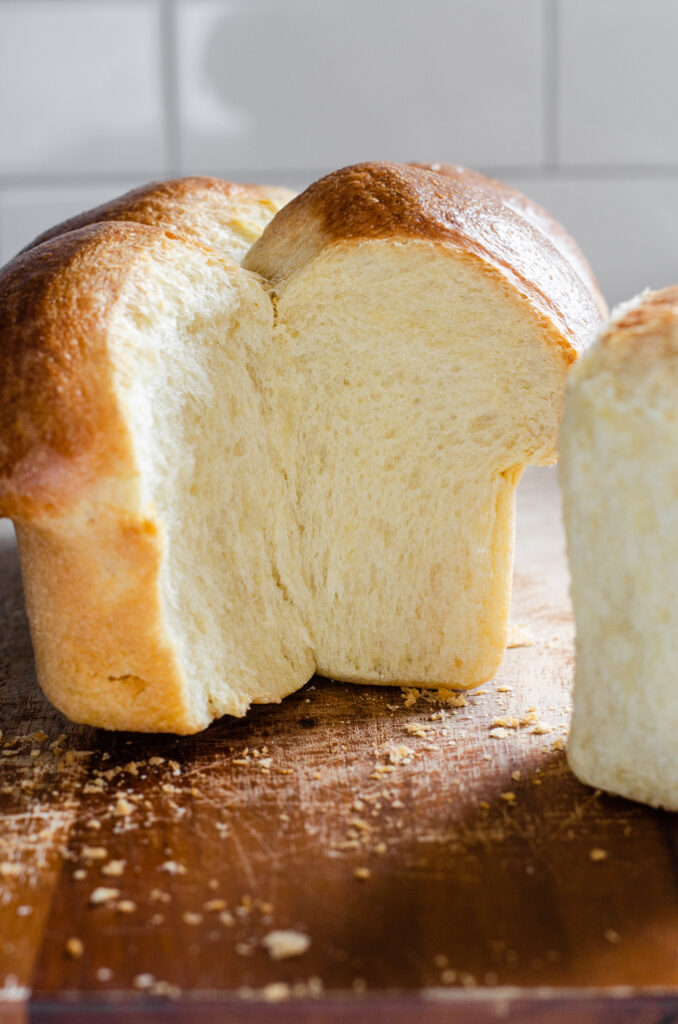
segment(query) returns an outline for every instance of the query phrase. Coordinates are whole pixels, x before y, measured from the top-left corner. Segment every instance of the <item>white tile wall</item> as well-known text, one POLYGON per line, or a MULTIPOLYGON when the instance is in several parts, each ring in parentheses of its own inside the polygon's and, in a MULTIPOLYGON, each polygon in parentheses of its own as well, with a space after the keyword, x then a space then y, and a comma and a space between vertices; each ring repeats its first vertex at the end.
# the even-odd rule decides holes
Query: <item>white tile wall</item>
POLYGON ((227 166, 235 170, 272 166, 286 168, 338 166, 364 159, 445 159, 477 163, 538 163, 541 153, 543 36, 541 0, 417 0, 415 17, 411 0, 293 0, 287 3, 265 0, 225 3, 220 0, 178 0, 179 80, 183 159, 188 166, 208 169, 227 166))
POLYGON ((559 113, 559 157, 564 164, 641 165, 678 164, 678 132, 675 127, 678 110, 678 3, 674 0, 561 0, 558 19, 559 113))
POLYGON ((98 205, 142 182, 131 179, 125 184, 120 181, 83 186, 79 184, 37 188, 22 188, 12 187, 0 190, 0 264, 5 262, 47 228, 83 211, 98 205))
POLYGON ((303 186, 315 173, 356 160, 375 158, 463 161, 515 182, 562 218, 587 252, 612 302, 643 288, 678 281, 678 148, 678 65, 674 58, 678 36, 678 0, 392 0, 0 0, 0 260, 6 259, 49 225, 154 176, 203 172, 303 186))
POLYGON ((0 173, 19 175, 67 173, 158 173, 165 170, 164 122, 158 25, 160 17, 159 0, 2 0, 0 10, 0 173))

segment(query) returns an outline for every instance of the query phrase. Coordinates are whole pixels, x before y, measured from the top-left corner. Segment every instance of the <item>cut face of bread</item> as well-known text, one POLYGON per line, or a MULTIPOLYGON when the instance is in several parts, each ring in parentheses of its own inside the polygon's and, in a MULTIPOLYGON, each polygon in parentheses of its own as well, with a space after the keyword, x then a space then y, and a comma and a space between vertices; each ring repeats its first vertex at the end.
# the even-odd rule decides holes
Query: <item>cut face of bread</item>
POLYGON ((2 282, 3 314, 17 329, 12 347, 6 332, 4 353, 16 382, 34 372, 36 388, 21 398, 28 425, 3 423, 3 444, 4 509, 15 517, 39 678, 48 696, 73 719, 107 727, 193 732, 225 712, 242 715, 252 701, 276 700, 305 682, 313 671, 313 660, 299 614, 281 589, 275 548, 276 520, 284 507, 284 479, 271 441, 266 404, 256 383, 257 369, 270 345, 272 307, 258 281, 206 250, 169 238, 157 229, 111 223, 72 233, 29 254, 2 282), (21 331, 26 301, 34 303, 27 331, 21 331), (61 435, 53 433, 61 401, 64 409, 61 435), (87 316, 94 297, 100 302, 94 322, 87 316), (30 296, 22 290, 27 273, 31 279, 30 296), (80 391, 86 392, 86 408, 78 407, 80 391))
POLYGON ((610 792, 678 811, 678 759, 675 752, 678 729, 678 337, 678 287, 640 296, 620 309, 575 372, 568 392, 560 446, 562 486, 577 633, 573 718, 567 753, 572 768, 582 781, 610 792))
POLYGON ((39 677, 48 696, 72 718, 105 727, 192 732, 224 713, 243 715, 252 702, 278 700, 307 681, 314 672, 353 681, 472 687, 494 674, 505 646, 512 562, 514 490, 524 465, 552 463, 567 369, 599 318, 593 296, 556 248, 496 199, 422 170, 391 165, 361 165, 325 178, 280 212, 240 267, 208 249, 148 225, 101 223, 56 237, 14 261, 0 277, 1 345, 6 374, 0 380, 0 509, 16 522, 39 677))
POLYGON ((115 221, 129 221, 163 228, 210 246, 239 262, 272 218, 295 194, 282 187, 237 184, 211 177, 183 177, 144 185, 68 220, 43 233, 28 246, 25 251, 59 235, 96 223, 115 221))
POLYGON ((493 676, 503 653, 512 571, 514 490, 525 463, 551 463, 568 355, 550 347, 539 324, 531 323, 519 301, 497 280, 460 254, 419 241, 373 240, 338 247, 307 265, 279 294, 275 335, 277 436, 284 440, 294 518, 300 532, 300 553, 304 590, 297 598, 312 637, 319 673, 346 680, 473 685, 493 676))

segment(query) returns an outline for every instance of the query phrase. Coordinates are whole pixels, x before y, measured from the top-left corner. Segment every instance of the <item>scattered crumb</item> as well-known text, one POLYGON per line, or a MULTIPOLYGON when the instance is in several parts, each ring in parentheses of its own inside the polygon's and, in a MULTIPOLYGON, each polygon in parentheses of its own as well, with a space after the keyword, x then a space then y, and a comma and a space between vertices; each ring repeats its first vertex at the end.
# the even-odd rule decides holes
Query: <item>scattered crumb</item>
POLYGON ((81 857, 88 859, 105 859, 107 856, 107 850, 103 847, 94 847, 84 846, 81 852, 81 857))
POLYGON ((119 913, 133 913, 138 908, 135 902, 131 900, 126 899, 118 901, 116 908, 119 913))
POLYGON ((126 863, 125 859, 119 860, 112 860, 102 866, 101 871, 102 874, 108 876, 120 876, 123 874, 126 863))
POLYGON ((119 796, 116 801, 113 812, 116 817, 124 817, 130 815, 134 809, 134 806, 125 797, 119 796))
POLYGON ((604 849, 597 847, 593 847, 589 852, 589 857, 592 862, 602 862, 608 858, 608 851, 604 849))
POLYGON ((111 980, 113 976, 113 972, 110 968, 102 967, 97 969, 96 973, 96 977, 98 981, 105 982, 111 980))
POLYGON ((604 937, 606 941, 612 944, 618 944, 621 940, 621 935, 613 929, 609 928, 604 931, 604 937))
POLYGON ((68 957, 72 959, 79 959, 83 956, 85 948, 83 943, 78 937, 70 937, 65 944, 65 951, 68 957))
POLYGON ((133 980, 133 985, 135 988, 143 990, 151 988, 156 983, 153 974, 143 973, 136 976, 133 980))
POLYGON ((289 984, 282 982, 274 982, 265 985, 262 991, 264 1000, 268 1002, 280 1002, 290 997, 291 991, 289 984))
POLYGON ((301 956, 306 953, 310 946, 311 942, 310 938, 303 933, 292 930, 273 930, 263 937, 261 943, 267 950, 271 958, 277 961, 301 956))
POLYGON ((172 875, 183 875, 187 873, 187 869, 183 864, 170 860, 160 865, 158 869, 172 875))
POLYGON ((203 904, 203 909, 208 912, 225 910, 226 906, 226 901, 222 899, 215 899, 207 901, 203 904))
POLYGON ((527 627, 520 623, 510 623, 508 629, 508 634, 506 648, 513 648, 534 646, 535 642, 535 638, 530 632, 527 627))
POLYGON ((371 872, 369 868, 364 866, 354 868, 353 874, 356 879, 363 880, 368 880, 371 876, 371 872))
POLYGON ((90 905, 99 905, 119 898, 120 894, 120 890, 116 888, 110 888, 102 886, 94 889, 90 895, 89 900, 90 905))
POLYGON ((230 911, 226 910, 219 913, 219 919, 221 923, 227 927, 232 927, 235 923, 235 919, 230 911))
POLYGON ((442 971, 440 977, 441 982, 446 985, 449 985, 453 984, 457 981, 458 973, 457 971, 453 969, 447 968, 442 971))
POLYGON ((203 920, 203 914, 189 911, 185 911, 182 915, 182 919, 186 924, 193 925, 199 925, 203 920))

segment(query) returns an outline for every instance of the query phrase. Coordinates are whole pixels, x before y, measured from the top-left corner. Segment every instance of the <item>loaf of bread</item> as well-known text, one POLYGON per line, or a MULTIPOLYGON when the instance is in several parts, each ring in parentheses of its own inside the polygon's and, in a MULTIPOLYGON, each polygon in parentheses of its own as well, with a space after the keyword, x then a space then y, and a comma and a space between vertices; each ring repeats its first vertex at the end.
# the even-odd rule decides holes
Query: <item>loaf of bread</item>
POLYGON ((15 518, 39 678, 48 696, 73 719, 111 728, 193 732, 225 713, 242 716, 252 702, 276 701, 305 683, 315 671, 341 680, 469 687, 494 674, 505 646, 512 563, 514 491, 524 465, 552 463, 568 368, 600 323, 597 293, 548 235, 475 178, 452 180, 422 168, 366 163, 331 174, 281 209, 240 265, 188 237, 174 237, 158 226, 110 221, 59 234, 16 259, 0 275, 0 512, 15 518))
POLYGON ((678 666, 678 287, 642 295, 620 308, 603 330, 596 344, 576 368, 568 388, 560 445, 560 470, 577 635, 573 717, 568 747, 569 764, 580 779, 596 787, 657 806, 678 811, 678 759, 676 755, 678 666))
POLYGON ((59 235, 96 223, 115 221, 129 221, 163 228, 219 250, 239 262, 270 220, 295 195, 291 190, 279 187, 233 183, 212 177, 198 177, 194 176, 151 183, 133 190, 106 203, 63 222, 40 235, 26 249, 32 248, 59 235))

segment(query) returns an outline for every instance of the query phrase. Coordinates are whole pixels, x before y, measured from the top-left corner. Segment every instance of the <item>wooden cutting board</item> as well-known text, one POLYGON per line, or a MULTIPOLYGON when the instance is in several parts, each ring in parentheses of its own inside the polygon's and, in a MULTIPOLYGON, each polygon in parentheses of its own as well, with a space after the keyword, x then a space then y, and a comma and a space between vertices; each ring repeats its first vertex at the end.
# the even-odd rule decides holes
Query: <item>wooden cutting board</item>
POLYGON ((255 708, 244 721, 224 719, 194 738, 110 734, 70 724, 44 701, 37 687, 15 548, 7 534, 0 549, 0 1021, 108 1021, 351 1022, 531 1021, 678 1021, 678 819, 585 788, 568 771, 564 752, 573 661, 572 627, 555 475, 534 470, 520 487, 513 620, 521 626, 496 679, 467 697, 343 685, 317 679, 281 705, 255 708), (274 960, 262 940, 281 928, 308 937, 308 950, 295 958, 274 960))

